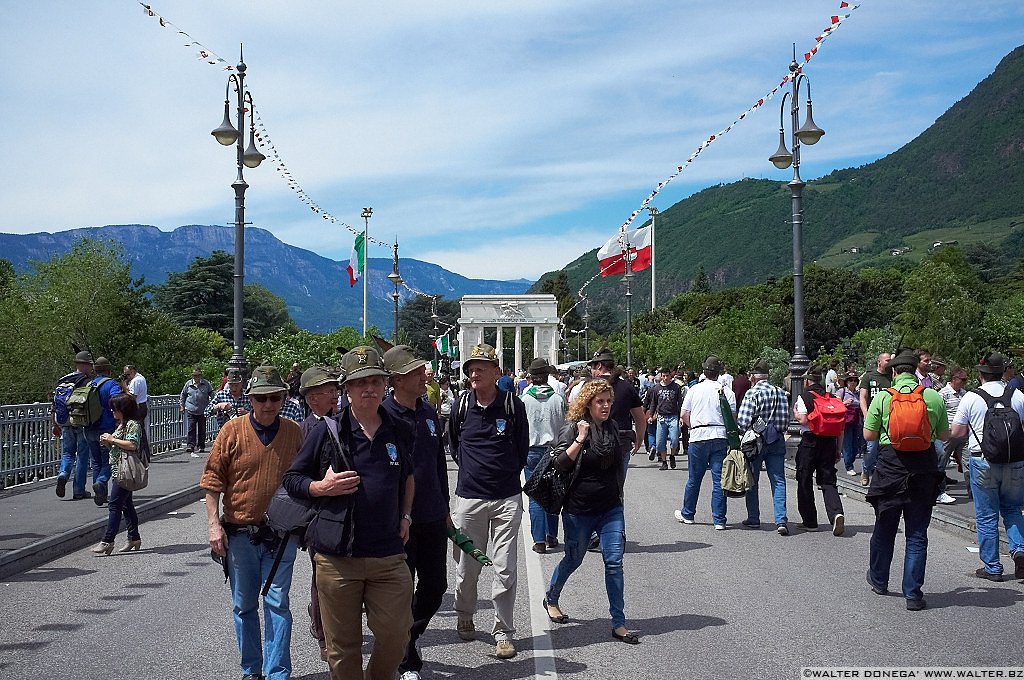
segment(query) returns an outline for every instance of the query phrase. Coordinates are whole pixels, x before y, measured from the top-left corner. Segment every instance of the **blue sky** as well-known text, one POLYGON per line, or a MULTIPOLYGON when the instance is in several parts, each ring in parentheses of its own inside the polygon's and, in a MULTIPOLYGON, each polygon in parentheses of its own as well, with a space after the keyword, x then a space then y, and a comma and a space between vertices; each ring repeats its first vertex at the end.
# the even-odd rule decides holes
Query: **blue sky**
MULTIPOLYGON (((470 277, 532 279, 609 238, 644 198, 701 144, 772 88, 786 72, 793 41, 803 53, 839 7, 839 1, 699 2, 640 0, 634 2, 517 0, 363 3, 333 1, 153 0, 151 7, 233 64, 244 41, 250 89, 277 149, 302 187, 324 210, 356 226, 363 206, 372 206, 371 236, 400 242, 400 255, 431 261, 470 277)), ((226 73, 201 61, 173 30, 162 28, 132 0, 6 3, 0 31, 0 135, 4 151, 0 232, 24 233, 108 224, 143 223, 169 230, 184 224, 225 224, 233 219, 234 156, 208 134, 221 120, 226 73)), ((1000 58, 1024 40, 1024 4, 983 0, 940 2, 865 0, 806 67, 813 86, 815 120, 827 135, 804 153, 804 179, 872 161, 909 142, 994 68, 1000 58)), ((778 98, 712 145, 652 203, 662 210, 705 186, 751 177, 788 178, 766 161, 777 145, 778 98)), ((344 261, 353 239, 343 228, 327 224, 302 204, 269 163, 248 172, 247 218, 286 242, 344 261)), ((388 257, 391 251, 375 246, 370 257, 388 257)))

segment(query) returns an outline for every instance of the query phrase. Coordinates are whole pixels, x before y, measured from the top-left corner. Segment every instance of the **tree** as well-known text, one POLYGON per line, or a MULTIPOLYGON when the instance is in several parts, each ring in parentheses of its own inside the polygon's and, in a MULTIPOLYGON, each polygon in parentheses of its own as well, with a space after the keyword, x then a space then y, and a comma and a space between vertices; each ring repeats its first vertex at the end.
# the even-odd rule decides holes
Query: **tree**
POLYGON ((544 280, 541 284, 539 292, 544 293, 554 294, 558 304, 557 310, 560 318, 564 317, 563 323, 568 328, 577 329, 582 328, 583 324, 576 305, 579 299, 570 289, 566 272, 562 269, 553 277, 544 280))
POLYGON ((693 283, 690 288, 690 292, 697 293, 705 293, 710 292, 710 282, 702 263, 699 267, 693 283))
MULTIPOLYGON (((280 330, 265 339, 253 341, 247 344, 245 350, 250 365, 270 364, 284 371, 294 363, 298 363, 304 368, 317 365, 339 366, 341 356, 337 348, 343 348, 347 351, 354 347, 373 343, 350 327, 343 327, 326 334, 317 334, 304 329, 295 331, 280 330)), ((379 335, 379 331, 371 326, 368 330, 368 335, 379 335)))
MULTIPOLYGON (((431 337, 434 332, 434 324, 431 318, 433 307, 432 297, 417 295, 406 302, 399 311, 399 327, 402 333, 407 333, 407 343, 417 351, 418 355, 424 358, 433 358, 433 349, 431 337)), ((438 328, 442 333, 450 326, 455 326, 461 313, 461 307, 458 300, 449 300, 439 297, 437 302, 438 328)), ((455 335, 453 330, 449 337, 454 341, 455 335)))
MULTIPOLYGON (((234 269, 233 256, 222 250, 216 250, 208 257, 196 257, 184 272, 172 272, 163 285, 154 288, 153 303, 183 326, 194 326, 216 331, 229 340, 233 340, 234 300, 233 275, 234 269)), ((260 284, 251 283, 244 286, 243 299, 243 328, 247 338, 256 339, 267 337, 280 330, 292 331, 297 329, 283 300, 260 284)))

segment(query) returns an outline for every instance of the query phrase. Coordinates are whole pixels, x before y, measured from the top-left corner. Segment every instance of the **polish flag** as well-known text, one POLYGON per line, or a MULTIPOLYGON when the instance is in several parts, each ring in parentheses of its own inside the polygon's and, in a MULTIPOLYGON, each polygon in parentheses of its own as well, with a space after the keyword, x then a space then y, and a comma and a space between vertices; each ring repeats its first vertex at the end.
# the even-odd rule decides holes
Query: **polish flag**
MULTIPOLYGON (((598 258, 602 277, 625 274, 624 235, 616 234, 604 244, 598 252, 598 258)), ((651 227, 647 226, 628 233, 631 263, 633 272, 639 272, 651 266, 652 258, 651 227)))

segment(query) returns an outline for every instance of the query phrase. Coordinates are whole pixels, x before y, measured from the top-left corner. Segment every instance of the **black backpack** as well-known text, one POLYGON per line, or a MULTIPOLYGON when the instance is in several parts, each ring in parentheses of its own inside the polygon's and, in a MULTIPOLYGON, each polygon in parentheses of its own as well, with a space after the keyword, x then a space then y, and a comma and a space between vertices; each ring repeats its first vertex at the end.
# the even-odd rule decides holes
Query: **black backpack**
POLYGON ((1014 387, 1006 387, 1001 397, 995 397, 980 388, 971 390, 985 401, 987 408, 981 437, 971 428, 975 438, 980 440, 981 453, 989 463, 1004 464, 1024 461, 1024 429, 1019 415, 1012 407, 1012 397, 1015 391, 1014 387))

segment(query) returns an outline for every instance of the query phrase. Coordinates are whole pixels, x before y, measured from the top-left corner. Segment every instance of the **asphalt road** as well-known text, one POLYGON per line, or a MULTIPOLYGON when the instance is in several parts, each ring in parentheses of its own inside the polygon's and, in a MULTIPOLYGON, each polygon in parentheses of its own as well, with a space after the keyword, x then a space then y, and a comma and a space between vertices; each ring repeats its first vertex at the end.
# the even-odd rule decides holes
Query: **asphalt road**
MULTIPOLYGON (((848 529, 843 537, 797 530, 795 486, 789 479, 790 537, 779 537, 768 522, 758 531, 739 527, 745 516, 742 501, 730 501, 729 531, 713 531, 709 515, 710 478, 706 479, 695 525, 683 526, 673 519, 686 477, 685 469, 661 472, 638 455, 627 479, 626 613, 629 626, 642 636, 642 645, 629 647, 611 638, 600 556, 591 553, 562 593, 561 604, 572 620, 564 625, 549 624, 540 606, 545 584, 561 553, 521 552, 516 619, 518 656, 509 662, 496 659, 489 638, 465 644, 457 639, 450 591, 422 642, 426 678, 680 678, 798 678, 802 666, 1024 666, 1020 632, 1024 583, 983 581, 972 575, 979 562, 964 536, 932 528, 926 591, 928 610, 908 613, 900 595, 875 596, 864 581, 873 514, 863 501, 844 498, 848 529)), ((0 678, 239 678, 228 591, 205 543, 205 506, 198 502, 143 524, 143 552, 97 558, 82 550, 0 583, 0 678)), ((295 620, 292 648, 295 678, 329 678, 307 629, 309 561, 300 553, 291 594, 295 620)), ((898 539, 892 586, 897 592, 902 563, 902 533, 898 539)), ((489 630, 490 603, 483 601, 476 620, 478 630, 489 630)), ((766 480, 762 475, 762 517, 771 517, 766 480)))

